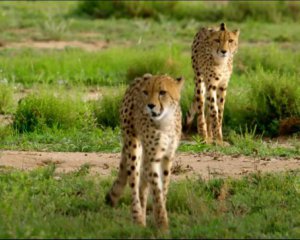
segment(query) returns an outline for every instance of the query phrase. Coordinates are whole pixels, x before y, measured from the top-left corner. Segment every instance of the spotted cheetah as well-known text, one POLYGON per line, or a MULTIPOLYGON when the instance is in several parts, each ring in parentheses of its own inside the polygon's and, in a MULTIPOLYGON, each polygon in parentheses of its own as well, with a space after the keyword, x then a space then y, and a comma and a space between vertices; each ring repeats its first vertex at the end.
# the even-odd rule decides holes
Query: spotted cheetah
POLYGON ((195 90, 193 102, 187 114, 186 123, 185 127, 189 129, 196 113, 198 114, 197 125, 198 133, 203 136, 204 140, 208 143, 215 141, 219 144, 223 144, 222 127, 222 123, 225 100, 226 95, 226 91, 232 71, 233 63, 233 58, 238 49, 239 30, 228 31, 224 23, 221 23, 219 29, 203 28, 196 34, 192 46, 192 65, 194 72, 195 90), (205 99, 208 102, 205 104, 205 99))
POLYGON ((123 140, 123 146, 122 150, 118 176, 109 192, 106 196, 106 202, 112 206, 116 205, 128 181, 131 188, 132 202, 132 213, 134 222, 144 226, 146 225, 146 207, 148 195, 148 188, 150 187, 153 199, 154 216, 158 226, 164 229, 168 229, 168 220, 166 206, 166 199, 170 177, 171 166, 174 158, 175 152, 180 140, 181 132, 181 111, 179 103, 181 89, 184 81, 181 77, 176 80, 166 75, 156 76, 150 74, 146 74, 141 78, 137 78, 127 90, 120 111, 123 140))

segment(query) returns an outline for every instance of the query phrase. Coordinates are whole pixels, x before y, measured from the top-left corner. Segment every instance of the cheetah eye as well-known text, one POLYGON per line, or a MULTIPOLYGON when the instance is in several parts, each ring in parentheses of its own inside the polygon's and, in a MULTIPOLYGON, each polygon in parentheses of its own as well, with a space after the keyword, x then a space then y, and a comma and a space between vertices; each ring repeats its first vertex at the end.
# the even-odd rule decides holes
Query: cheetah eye
POLYGON ((147 96, 148 94, 149 93, 145 90, 144 89, 143 94, 147 96))
POLYGON ((229 43, 232 43, 234 40, 233 39, 229 39, 229 43))
POLYGON ((166 91, 162 90, 158 93, 162 96, 164 96, 166 93, 166 91))
POLYGON ((215 42, 220 43, 220 40, 218 39, 214 39, 215 42))

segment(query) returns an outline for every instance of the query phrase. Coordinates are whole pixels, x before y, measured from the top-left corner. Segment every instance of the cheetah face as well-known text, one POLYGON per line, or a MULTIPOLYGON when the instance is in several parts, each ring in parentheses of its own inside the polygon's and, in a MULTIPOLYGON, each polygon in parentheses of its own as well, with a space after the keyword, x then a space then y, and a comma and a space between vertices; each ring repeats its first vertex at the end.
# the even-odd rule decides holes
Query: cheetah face
POLYGON ((177 78, 176 80, 168 76, 164 75, 165 76, 153 76, 146 81, 142 89, 142 97, 144 109, 144 114, 147 114, 152 120, 159 121, 173 114, 176 108, 179 103, 181 89, 184 81, 183 78, 177 78))
POLYGON ((238 46, 239 30, 229 31, 226 28, 225 24, 221 22, 220 29, 215 31, 211 31, 209 39, 209 42, 211 47, 212 53, 215 58, 221 59, 225 59, 232 56, 237 52, 238 46))

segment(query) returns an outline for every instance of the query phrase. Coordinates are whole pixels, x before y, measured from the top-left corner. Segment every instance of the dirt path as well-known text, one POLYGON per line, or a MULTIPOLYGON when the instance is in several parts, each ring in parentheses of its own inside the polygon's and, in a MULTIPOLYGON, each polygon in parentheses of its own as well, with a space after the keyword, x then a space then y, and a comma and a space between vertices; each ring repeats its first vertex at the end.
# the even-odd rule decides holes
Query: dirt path
MULTIPOLYGON (((300 157, 288 159, 278 157, 262 158, 256 158, 239 155, 231 156, 222 155, 217 153, 202 153, 198 154, 188 153, 178 153, 172 169, 173 175, 173 179, 184 178, 185 176, 198 175, 205 179, 208 179, 214 177, 239 177, 250 173, 259 171, 264 172, 274 172, 298 169, 300 169, 300 157)), ((65 172, 74 171, 84 164, 90 164, 92 173, 99 173, 100 175, 107 176, 111 174, 111 170, 118 168, 120 153, 74 153, 50 152, 35 152, 13 151, 0 151, 0 167, 12 167, 24 170, 30 170, 41 166, 45 166, 52 163, 55 163, 57 168, 56 172, 65 172)))

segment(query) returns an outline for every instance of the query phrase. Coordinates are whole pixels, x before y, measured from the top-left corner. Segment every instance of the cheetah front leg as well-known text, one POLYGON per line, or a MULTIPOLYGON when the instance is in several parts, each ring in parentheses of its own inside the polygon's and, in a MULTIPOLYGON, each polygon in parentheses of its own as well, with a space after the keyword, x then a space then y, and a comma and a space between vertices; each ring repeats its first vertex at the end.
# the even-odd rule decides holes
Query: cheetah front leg
POLYGON ((142 155, 142 147, 140 142, 137 138, 133 137, 130 137, 126 142, 128 149, 127 165, 126 166, 128 182, 131 189, 132 203, 132 211, 133 221, 140 225, 145 226, 146 224, 145 219, 143 216, 141 205, 139 192, 140 180, 140 167, 142 155))
POLYGON ((163 190, 163 194, 165 203, 166 205, 167 196, 170 180, 171 173, 171 169, 173 161, 173 157, 169 157, 165 156, 163 159, 162 164, 162 174, 163 190))
MULTIPOLYGON (((153 134, 152 138, 149 142, 149 144, 145 144, 145 150, 144 167, 149 184, 151 189, 151 193, 153 201, 153 211, 155 220, 158 227, 163 231, 168 229, 168 220, 166 208, 166 203, 164 195, 163 182, 163 170, 164 156, 166 155, 167 146, 164 145, 166 139, 161 134, 157 132, 157 133, 153 134)), ((169 167, 166 164, 165 167, 169 167)))
POLYGON ((209 143, 213 142, 216 136, 217 136, 218 124, 219 124, 218 119, 218 108, 217 101, 216 86, 214 85, 209 85, 208 88, 207 100, 209 100, 209 103, 207 104, 208 110, 208 116, 207 116, 209 119, 208 123, 209 125, 209 131, 213 134, 208 134, 212 136, 209 136, 207 142, 209 143))
POLYGON ((218 88, 218 97, 217 101, 218 105, 218 115, 219 113, 218 120, 217 138, 217 143, 221 145, 223 144, 222 126, 223 116, 224 112, 224 108, 226 97, 226 86, 222 86, 218 88))
POLYGON ((147 207, 147 203, 149 191, 149 184, 147 175, 146 171, 147 173, 146 169, 143 169, 141 173, 140 184, 139 190, 141 206, 142 210, 142 216, 143 222, 147 223, 146 222, 146 217, 147 207))
POLYGON ((198 84, 199 85, 196 85, 197 89, 195 94, 196 98, 198 115, 197 122, 197 128, 198 134, 202 136, 205 141, 207 138, 207 124, 205 118, 205 85, 202 79, 200 78, 199 77, 198 84))
POLYGON ((168 228, 168 219, 166 207, 166 202, 164 196, 163 190, 162 173, 162 164, 161 166, 163 159, 161 158, 155 158, 150 164, 149 172, 148 177, 151 187, 153 200, 153 208, 155 220, 158 227, 163 230, 167 230, 168 228))
POLYGON ((210 107, 209 103, 208 106, 206 108, 206 118, 207 132, 207 136, 205 140, 206 143, 208 144, 212 143, 213 136, 212 133, 213 135, 212 131, 211 120, 210 114, 208 108, 210 107))

